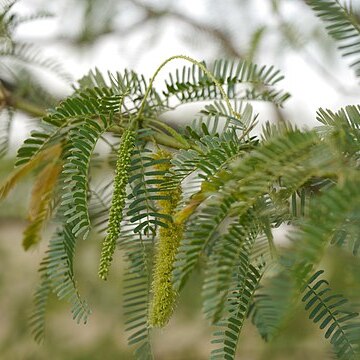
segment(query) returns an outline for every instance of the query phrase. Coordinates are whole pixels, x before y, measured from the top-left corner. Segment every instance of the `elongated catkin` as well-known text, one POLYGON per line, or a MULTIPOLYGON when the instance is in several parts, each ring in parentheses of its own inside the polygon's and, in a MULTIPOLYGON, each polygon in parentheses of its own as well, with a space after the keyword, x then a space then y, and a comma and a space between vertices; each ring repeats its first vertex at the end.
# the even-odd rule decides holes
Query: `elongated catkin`
POLYGON ((110 211, 109 222, 107 231, 107 235, 102 246, 101 256, 98 274, 101 279, 106 280, 108 275, 114 252, 115 252, 116 244, 120 231, 120 226, 123 216, 123 209, 125 205, 126 195, 126 187, 128 183, 129 173, 129 167, 134 146, 135 140, 133 131, 127 129, 123 134, 118 152, 115 172, 113 196, 110 211))
MULTIPOLYGON (((166 220, 168 227, 161 227, 159 231, 158 242, 155 258, 152 287, 152 301, 150 306, 149 321, 149 325, 155 327, 162 327, 167 323, 173 312, 176 303, 177 293, 173 288, 171 280, 172 276, 173 265, 183 231, 183 225, 170 220, 166 220)), ((174 189, 164 191, 164 195, 168 196, 170 200, 159 200, 158 205, 161 213, 173 216, 181 196, 181 189, 180 185, 174 189)), ((158 159, 171 159, 171 154, 164 151, 159 151, 156 156, 158 159)), ((171 167, 170 161, 156 166, 157 170, 166 171, 171 167)))

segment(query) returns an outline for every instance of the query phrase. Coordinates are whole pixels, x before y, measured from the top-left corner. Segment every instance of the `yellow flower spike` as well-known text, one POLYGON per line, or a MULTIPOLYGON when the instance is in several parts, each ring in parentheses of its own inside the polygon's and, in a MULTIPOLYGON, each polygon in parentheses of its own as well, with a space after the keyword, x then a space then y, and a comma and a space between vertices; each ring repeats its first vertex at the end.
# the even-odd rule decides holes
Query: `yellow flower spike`
POLYGON ((126 195, 126 188, 128 181, 129 174, 128 174, 131 157, 135 142, 134 134, 132 130, 127 129, 123 134, 120 146, 118 151, 118 155, 116 165, 116 174, 114 180, 114 188, 107 232, 107 235, 103 243, 98 274, 101 279, 106 280, 108 275, 114 252, 115 252, 116 244, 120 231, 120 226, 123 216, 123 209, 125 205, 126 195))
MULTIPOLYGON (((152 301, 150 306, 149 325, 155 327, 163 327, 167 323, 173 312, 175 307, 177 294, 172 285, 171 279, 172 277, 173 265, 177 251, 183 232, 183 224, 168 220, 167 221, 168 228, 161 227, 159 231, 158 247, 156 251, 152 289, 152 301)), ((181 197, 181 190, 180 185, 174 189, 165 191, 164 194, 168 196, 170 200, 159 200, 158 204, 161 213, 173 216, 177 205, 181 197)), ((155 156, 159 159, 171 159, 171 154, 165 151, 161 150, 155 156)), ((157 170, 166 171, 171 168, 170 162, 156 165, 157 170)))

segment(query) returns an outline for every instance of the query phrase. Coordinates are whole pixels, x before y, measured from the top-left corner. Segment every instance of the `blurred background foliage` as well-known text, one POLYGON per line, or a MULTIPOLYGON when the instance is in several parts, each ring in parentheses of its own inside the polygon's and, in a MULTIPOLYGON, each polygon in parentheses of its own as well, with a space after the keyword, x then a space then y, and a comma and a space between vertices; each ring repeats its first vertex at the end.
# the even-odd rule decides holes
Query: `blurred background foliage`
MULTIPOLYGON (((336 51, 336 46, 325 33, 322 25, 302 0, 209 0, 193 1, 155 0, 151 1, 131 0, 65 0, 61 1, 23 0, 13 4, 8 1, 1 1, 2 8, 12 7, 0 17, 0 110, 2 101, 17 103, 21 111, 15 114, 3 109, 0 116, 0 177, 4 178, 13 166, 14 149, 35 124, 36 110, 49 108, 71 91, 71 79, 78 78, 94 66, 104 70, 134 69, 149 76, 160 61, 175 53, 184 53, 209 62, 216 58, 242 58, 265 64, 273 64, 284 72, 287 80, 284 85, 293 96, 284 109, 262 108, 262 119, 286 118, 303 124, 314 125, 314 111, 319 106, 336 108, 357 99, 356 81, 336 51)), ((25 253, 20 244, 26 220, 26 209, 30 191, 30 181, 24 181, 9 198, 0 204, 0 315, 0 359, 131 359, 122 325, 121 296, 121 261, 117 260, 111 280, 104 284, 97 277, 97 256, 101 240, 94 236, 79 246, 78 276, 80 286, 91 301, 94 312, 88 325, 82 328, 72 321, 67 306, 55 301, 51 305, 48 318, 48 337, 43 345, 37 345, 29 334, 27 320, 32 301, 31 295, 38 280, 37 267, 45 249, 43 245, 34 251, 25 253)), ((210 330, 200 312, 200 293, 201 275, 197 274, 184 291, 176 315, 165 329, 156 331, 154 342, 157 358, 177 360, 207 359, 210 330)), ((317 331, 300 310, 279 338, 269 346, 264 345, 249 321, 239 347, 239 359, 329 359, 329 347, 320 336, 313 336, 317 331)), ((332 285, 350 297, 359 290, 360 276, 352 271, 353 279, 344 278, 345 269, 351 269, 355 260, 330 254, 325 263, 332 285)), ((359 1, 353 1, 353 15, 360 18, 359 1)))

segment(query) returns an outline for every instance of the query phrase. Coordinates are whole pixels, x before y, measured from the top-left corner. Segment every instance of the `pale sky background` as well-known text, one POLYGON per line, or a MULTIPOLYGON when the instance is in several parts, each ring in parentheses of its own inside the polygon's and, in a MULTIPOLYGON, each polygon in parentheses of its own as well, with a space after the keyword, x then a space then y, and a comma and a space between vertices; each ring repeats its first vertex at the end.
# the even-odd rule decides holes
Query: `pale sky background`
MULTIPOLYGON (((54 57, 77 79, 96 66, 103 71, 121 71, 125 68, 131 68, 150 77, 160 63, 168 57, 177 54, 185 54, 200 60, 214 58, 214 47, 211 43, 192 44, 188 41, 191 35, 184 24, 172 19, 163 23, 163 34, 155 44, 148 46, 150 27, 144 27, 127 37, 121 37, 117 35, 105 36, 88 50, 77 49, 62 42, 51 40, 61 35, 73 35, 78 30, 76 26, 80 14, 79 9, 80 0, 53 1, 31 0, 22 0, 15 7, 21 13, 33 13, 37 10, 47 10, 53 12, 57 17, 28 23, 19 28, 17 35, 20 39, 32 41, 41 47, 45 55, 54 57)), ((256 61, 260 64, 273 65, 281 70, 286 77, 279 85, 293 95, 285 104, 285 116, 298 124, 316 125, 315 116, 316 110, 320 107, 336 110, 345 105, 358 103, 358 81, 352 71, 347 65, 348 61, 336 54, 334 62, 327 62, 325 51, 319 51, 317 44, 309 44, 305 49, 317 62, 327 69, 338 82, 351 93, 346 94, 331 86, 328 80, 295 51, 288 49, 279 56, 279 48, 287 46, 280 44, 270 34, 262 44, 260 53, 256 61)), ((271 15, 271 0, 256 0, 242 1, 245 11, 229 12, 230 5, 237 0, 191 0, 181 0, 176 2, 177 10, 201 22, 209 22, 209 13, 214 24, 220 28, 225 25, 235 33, 237 43, 242 45, 249 35, 249 30, 263 20, 270 28, 276 26, 277 19, 271 15), (209 12, 208 4, 214 4, 214 12, 209 12)), ((298 0, 287 0, 281 10, 284 17, 305 32, 317 24, 314 14, 298 0)), ((129 2, 116 17, 116 22, 130 25, 139 19, 138 9, 129 2)), ((272 114, 266 105, 256 103, 254 108, 259 111, 261 120, 271 120, 272 114)), ((176 61, 163 70, 162 77, 166 77, 169 71, 179 66, 187 65, 182 61, 176 61)), ((103 11, 110 10, 119 1, 103 1, 103 11)), ((24 128, 21 121, 17 121, 15 129, 16 134, 25 133, 29 130, 24 128)), ((62 83, 54 80, 54 85, 60 93, 70 91, 62 83)), ((145 1, 145 3, 163 6, 167 1, 145 1)), ((325 35, 324 41, 332 42, 325 35)), ((161 84, 161 75, 156 83, 161 84)), ((359 6, 358 0, 352 3, 359 6)), ((335 50, 335 44, 329 47, 335 50)))

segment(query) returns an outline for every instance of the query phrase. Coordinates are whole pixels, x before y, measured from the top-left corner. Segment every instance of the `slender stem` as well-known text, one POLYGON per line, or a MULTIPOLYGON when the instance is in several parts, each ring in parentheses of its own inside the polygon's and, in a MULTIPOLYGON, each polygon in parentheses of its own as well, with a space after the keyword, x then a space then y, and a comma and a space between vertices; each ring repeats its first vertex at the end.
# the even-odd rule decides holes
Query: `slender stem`
MULTIPOLYGON (((178 141, 171 136, 167 135, 166 134, 157 132, 158 133, 155 133, 150 136, 146 137, 146 140, 150 141, 175 149, 188 149, 189 147, 190 146, 184 144, 184 143, 178 141)), ((122 134, 124 130, 123 128, 117 125, 116 125, 114 126, 113 126, 108 129, 110 132, 118 134, 122 134)))
POLYGON ((159 144, 163 145, 176 149, 189 149, 189 146, 185 145, 172 137, 162 133, 154 133, 152 136, 156 141, 159 144))
POLYGON ((271 258, 274 259, 278 259, 279 257, 276 246, 275 244, 273 235, 271 229, 271 227, 267 222, 264 227, 264 232, 267 238, 269 246, 271 258))
POLYGON ((26 100, 19 97, 14 96, 8 88, 4 84, 4 80, 0 79, 0 107, 5 106, 12 107, 23 112, 35 117, 42 117, 46 115, 45 109, 26 100))
POLYGON ((150 118, 146 120, 150 122, 151 123, 153 123, 166 130, 170 135, 174 137, 174 139, 183 144, 185 148, 190 148, 190 145, 186 139, 182 136, 173 128, 164 122, 156 119, 150 118))
POLYGON ((230 101, 223 88, 216 78, 204 65, 204 64, 188 56, 184 55, 176 55, 171 57, 166 60, 159 66, 150 80, 149 85, 147 88, 138 113, 137 118, 138 120, 144 110, 146 103, 146 101, 153 87, 154 82, 157 76, 162 69, 166 65, 173 60, 178 59, 182 59, 188 61, 197 66, 213 81, 215 85, 219 90, 222 96, 226 103, 231 114, 236 118, 240 118, 240 114, 235 111, 230 102, 230 101))
POLYGON ((8 101, 9 106, 10 106, 27 114, 34 117, 42 117, 46 116, 46 111, 42 108, 27 101, 19 98, 9 98, 8 101))

